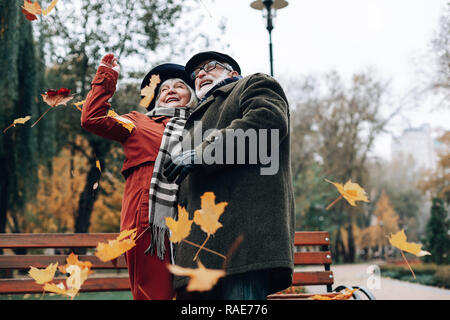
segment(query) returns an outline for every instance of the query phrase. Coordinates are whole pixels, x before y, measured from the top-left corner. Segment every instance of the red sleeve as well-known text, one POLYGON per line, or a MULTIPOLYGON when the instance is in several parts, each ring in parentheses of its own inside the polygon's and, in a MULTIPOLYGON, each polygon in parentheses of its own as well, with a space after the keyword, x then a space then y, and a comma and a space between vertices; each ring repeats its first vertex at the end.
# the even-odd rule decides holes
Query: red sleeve
POLYGON ((107 67, 100 66, 94 78, 91 83, 91 90, 88 94, 85 102, 82 108, 81 122, 81 126, 88 131, 104 138, 121 142, 122 143, 127 139, 130 134, 130 132, 118 122, 114 119, 110 117, 104 117, 107 115, 108 111, 111 106, 108 101, 113 95, 115 91, 118 75, 115 71, 107 67))

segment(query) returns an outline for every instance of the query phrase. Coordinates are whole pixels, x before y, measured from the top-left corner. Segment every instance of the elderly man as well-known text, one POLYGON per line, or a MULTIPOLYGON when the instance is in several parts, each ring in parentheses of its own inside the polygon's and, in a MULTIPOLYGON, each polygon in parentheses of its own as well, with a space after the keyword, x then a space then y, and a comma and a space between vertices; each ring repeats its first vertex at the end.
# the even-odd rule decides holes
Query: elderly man
MULTIPOLYGON (((226 274, 210 292, 187 292, 186 288, 189 278, 175 276, 174 285, 178 299, 231 299, 242 300, 266 299, 267 295, 289 287, 292 281, 293 265, 293 247, 295 227, 294 216, 294 202, 290 162, 290 150, 289 109, 287 99, 279 83, 269 76, 259 73, 244 77, 240 76, 241 71, 237 62, 231 57, 222 53, 209 51, 196 54, 187 63, 185 68, 195 82, 195 89, 200 102, 185 124, 186 135, 194 139, 185 142, 189 149, 169 160, 165 165, 167 179, 179 183, 179 204, 187 209, 192 220, 194 211, 201 208, 201 196, 206 192, 215 192, 215 203, 224 202, 228 203, 219 221, 222 225, 208 241, 205 247, 226 255, 238 238, 242 237, 242 241, 226 261, 219 256, 204 250, 200 252, 198 259, 206 268, 219 269, 225 266, 226 274), (202 140, 196 139, 200 133, 202 140)), ((198 249, 182 241, 175 249, 175 263, 183 267, 196 268, 198 263, 192 260, 198 249)), ((187 241, 202 245, 207 235, 194 223, 187 241)))

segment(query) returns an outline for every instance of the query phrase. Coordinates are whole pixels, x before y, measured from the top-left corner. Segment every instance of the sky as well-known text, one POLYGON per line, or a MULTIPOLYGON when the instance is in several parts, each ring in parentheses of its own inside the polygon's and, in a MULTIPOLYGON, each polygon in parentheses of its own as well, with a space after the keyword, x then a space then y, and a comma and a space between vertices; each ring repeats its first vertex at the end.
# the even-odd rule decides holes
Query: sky
MULTIPOLYGON (((393 97, 399 99, 420 81, 420 73, 430 61, 430 43, 438 28, 438 21, 448 0, 288 0, 288 6, 277 11, 272 34, 274 65, 274 77, 283 83, 286 79, 305 76, 309 74, 323 74, 335 69, 344 77, 372 68, 380 79, 390 81, 393 97)), ((198 0, 206 17, 201 27, 203 31, 211 30, 216 33, 218 21, 224 21, 226 26, 222 44, 228 44, 227 51, 240 64, 243 76, 257 72, 270 73, 269 54, 269 38, 262 12, 250 7, 251 0, 198 0)), ((406 112, 392 123, 389 128, 396 137, 407 127, 418 127, 424 123, 450 130, 450 110, 444 109, 435 110, 436 101, 428 99, 414 109, 406 112)), ((385 134, 378 138, 374 152, 381 157, 390 158, 391 134, 385 134)), ((223 50, 211 46, 211 50, 223 50)))

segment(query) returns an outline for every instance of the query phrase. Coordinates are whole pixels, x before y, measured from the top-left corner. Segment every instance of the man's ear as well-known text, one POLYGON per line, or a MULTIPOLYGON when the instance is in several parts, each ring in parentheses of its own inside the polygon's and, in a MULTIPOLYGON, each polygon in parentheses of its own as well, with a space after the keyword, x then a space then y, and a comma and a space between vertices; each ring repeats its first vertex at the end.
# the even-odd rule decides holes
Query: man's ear
POLYGON ((240 74, 236 71, 232 71, 230 74, 231 77, 235 77, 239 75, 240 74))

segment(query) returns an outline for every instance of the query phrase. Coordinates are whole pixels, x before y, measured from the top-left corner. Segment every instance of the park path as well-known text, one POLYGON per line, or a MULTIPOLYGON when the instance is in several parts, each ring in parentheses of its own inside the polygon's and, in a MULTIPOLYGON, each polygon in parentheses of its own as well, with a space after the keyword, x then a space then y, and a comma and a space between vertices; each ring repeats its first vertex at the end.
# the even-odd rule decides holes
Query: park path
MULTIPOLYGON (((366 263, 358 264, 331 265, 331 269, 334 275, 334 281, 333 290, 337 285, 356 286, 362 286, 370 290, 377 300, 450 300, 450 290, 403 281, 387 278, 382 275, 378 278, 374 272, 374 264, 366 263)), ((307 292, 325 292, 325 286, 306 286, 307 292)), ((317 268, 308 267, 303 269, 317 270, 317 268)))

